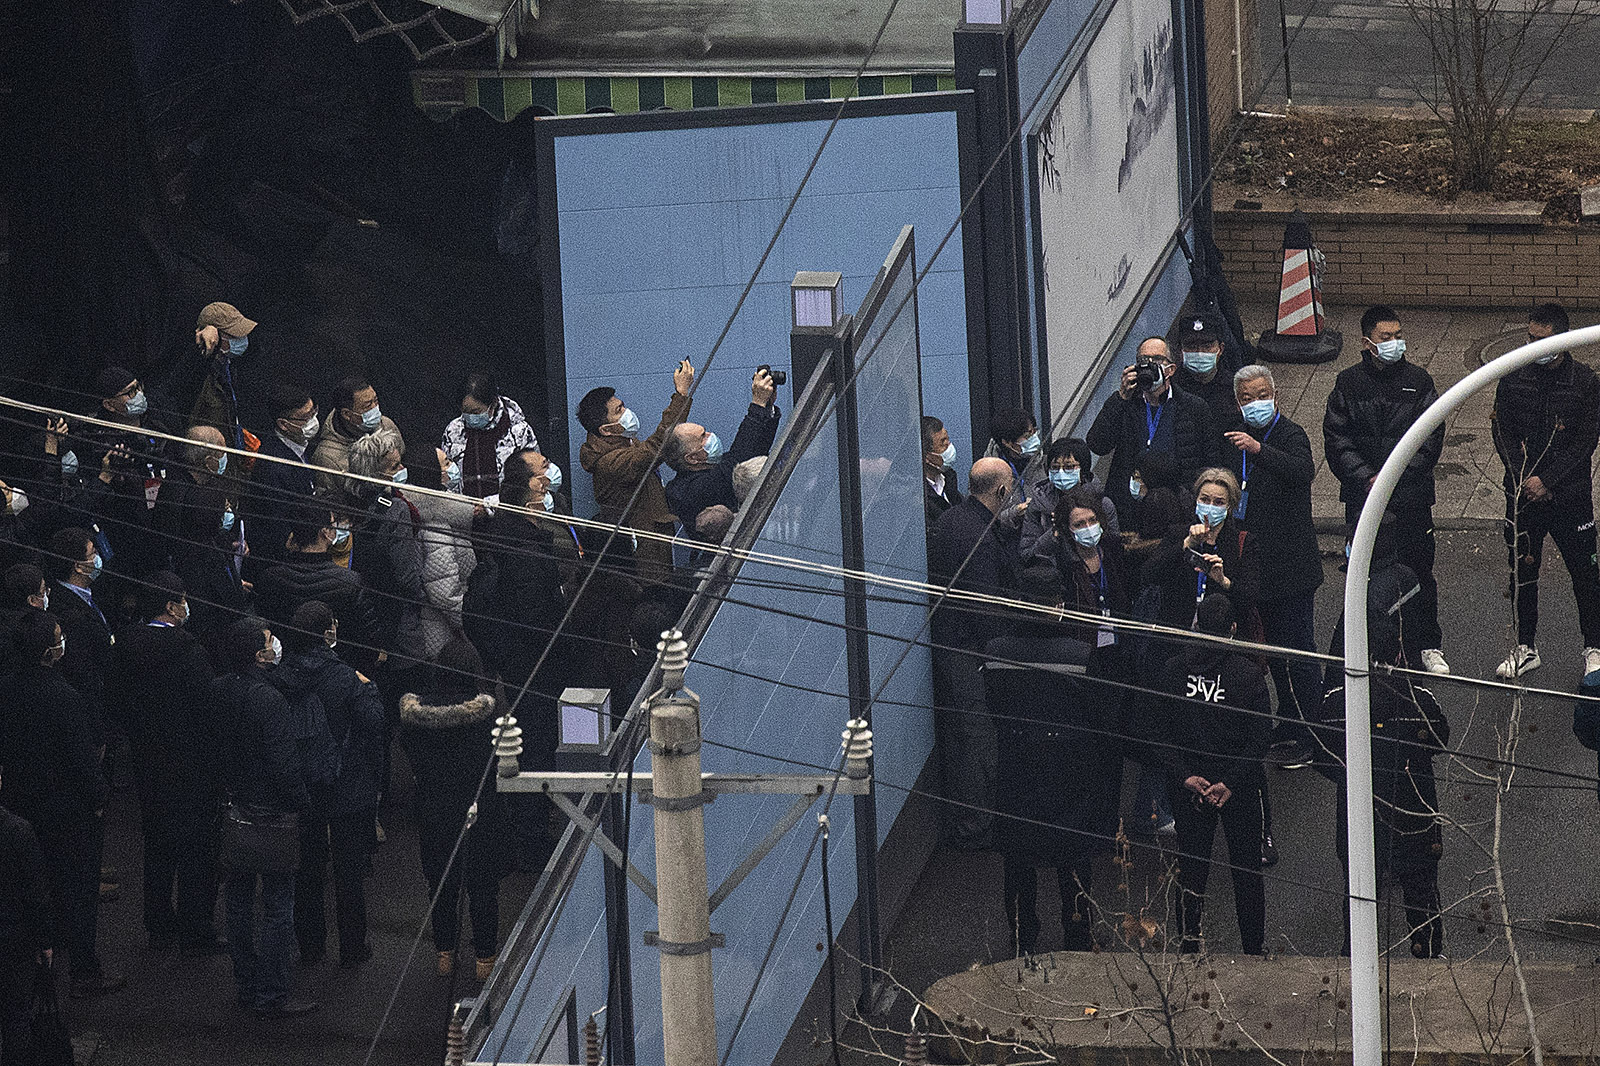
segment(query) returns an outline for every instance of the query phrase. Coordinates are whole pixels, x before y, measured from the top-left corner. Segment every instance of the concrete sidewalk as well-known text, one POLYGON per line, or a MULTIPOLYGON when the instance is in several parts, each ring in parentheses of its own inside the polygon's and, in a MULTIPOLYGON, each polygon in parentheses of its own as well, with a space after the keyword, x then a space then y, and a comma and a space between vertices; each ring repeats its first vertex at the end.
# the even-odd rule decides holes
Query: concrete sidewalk
MULTIPOLYGON (((1436 471, 1437 502, 1433 513, 1439 529, 1480 528, 1503 521, 1505 504, 1501 484, 1503 469, 1492 442, 1489 423, 1494 393, 1488 389, 1468 401, 1448 422, 1443 452, 1436 471)), ((1430 371, 1440 393, 1491 358, 1525 340, 1526 317, 1522 312, 1501 310, 1399 308, 1407 342, 1406 358, 1430 371)), ((1318 365, 1274 364, 1280 409, 1307 429, 1318 468, 1313 489, 1313 513, 1321 529, 1343 528, 1345 510, 1338 498, 1339 487, 1324 458, 1321 425, 1336 374, 1360 360, 1360 316, 1365 307, 1337 306, 1328 308, 1330 327, 1343 331, 1344 349, 1336 361, 1318 365)), ((1241 315, 1252 342, 1276 321, 1276 300, 1241 300, 1241 315)), ((1595 314, 1574 314, 1573 328, 1595 323, 1595 314)), ((1583 356, 1590 365, 1600 364, 1600 350, 1592 349, 1583 356)))

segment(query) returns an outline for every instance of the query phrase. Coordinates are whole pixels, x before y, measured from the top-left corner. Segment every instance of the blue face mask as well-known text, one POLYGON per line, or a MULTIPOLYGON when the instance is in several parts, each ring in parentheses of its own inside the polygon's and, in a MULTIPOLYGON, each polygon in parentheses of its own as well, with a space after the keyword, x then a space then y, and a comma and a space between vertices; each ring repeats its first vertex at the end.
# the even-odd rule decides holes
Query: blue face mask
POLYGON ((491 414, 489 411, 474 413, 464 413, 461 417, 465 427, 474 430, 483 430, 489 426, 491 414))
POLYGON ((723 446, 716 434, 708 431, 706 440, 703 446, 707 456, 707 461, 714 464, 723 456, 723 446))
POLYGON ((549 491, 546 491, 542 499, 543 509, 547 512, 553 512, 555 508, 555 502, 553 494, 549 491))
POLYGON ((228 341, 228 349, 230 356, 238 356, 243 354, 248 347, 248 337, 230 337, 228 341))
POLYGON ((1375 343, 1375 357, 1380 363, 1391 364, 1398 362, 1404 355, 1406 351, 1406 345, 1404 339, 1395 339, 1375 343))
POLYGON ((1102 535, 1102 526, 1098 523, 1092 523, 1085 527, 1072 530, 1074 540, 1080 545, 1086 547, 1095 547, 1099 542, 1102 535))
POLYGON ((952 469, 957 457, 957 452, 953 443, 947 445, 941 453, 940 457, 944 466, 952 469))
POLYGON ((78 471, 78 459, 74 451, 68 451, 61 456, 61 468, 63 476, 69 479, 75 477, 78 471))
POLYGON ((1345 556, 1347 560, 1351 557, 1352 545, 1350 542, 1346 542, 1343 547, 1344 556, 1345 556))
POLYGON ((1218 354, 1204 351, 1183 351, 1181 356, 1184 367, 1195 374, 1206 374, 1215 370, 1218 362, 1218 354))
POLYGON ((148 401, 143 391, 139 389, 126 403, 125 412, 130 415, 141 415, 148 410, 148 401))
POLYGON ((215 472, 216 476, 222 476, 226 470, 228 457, 227 453, 221 453, 218 458, 218 466, 215 472))
POLYGON ((1066 491, 1076 487, 1081 481, 1081 469, 1050 469, 1048 476, 1051 484, 1059 490, 1066 491))
POLYGON ((636 434, 640 428, 640 421, 637 415, 630 409, 625 408, 618 422, 624 433, 629 435, 636 434))
POLYGON ((560 467, 553 462, 548 462, 546 476, 548 483, 548 489, 552 492, 559 489, 563 484, 563 475, 560 467))
POLYGON ((221 519, 221 530, 226 531, 233 529, 236 519, 234 512, 230 509, 226 509, 222 514, 221 519))
POLYGON ((369 430, 375 430, 381 425, 382 417, 381 408, 375 404, 372 408, 362 413, 360 417, 364 429, 369 430))
POLYGON ((335 527, 335 533, 332 546, 336 548, 342 547, 349 541, 351 533, 350 529, 345 527, 335 527))
POLYGON ((1254 428, 1262 428, 1272 421, 1276 413, 1275 400, 1269 398, 1249 402, 1241 406, 1241 412, 1245 422, 1254 428))
POLYGON ((462 472, 458 463, 450 462, 446 472, 446 486, 448 491, 460 494, 463 490, 464 484, 462 472))
POLYGON ((1130 496, 1134 499, 1140 499, 1144 497, 1145 487, 1141 480, 1137 477, 1131 477, 1129 483, 1129 490, 1130 496))
POLYGON ((90 574, 86 575, 91 583, 95 581, 100 575, 103 569, 103 559, 97 551, 90 562, 91 568, 90 574))
POLYGON ((1038 453, 1041 447, 1041 440, 1039 432, 1035 431, 1017 445, 1017 450, 1022 456, 1030 457, 1038 453))
POLYGON ((397 484, 405 484, 408 480, 408 470, 403 466, 391 475, 391 480, 397 484))
POLYGON ((1213 528, 1220 526, 1228 518, 1229 510, 1228 505, 1216 504, 1209 504, 1197 502, 1195 509, 1196 517, 1213 528))

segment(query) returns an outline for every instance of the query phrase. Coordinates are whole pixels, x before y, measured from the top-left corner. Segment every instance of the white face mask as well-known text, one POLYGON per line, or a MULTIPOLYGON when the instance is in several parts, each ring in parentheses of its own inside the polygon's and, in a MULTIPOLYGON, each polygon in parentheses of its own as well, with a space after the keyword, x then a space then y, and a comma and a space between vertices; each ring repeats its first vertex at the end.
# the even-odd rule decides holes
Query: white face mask
POLYGON ((45 611, 49 611, 49 592, 47 588, 40 596, 41 601, 39 609, 45 611))
POLYGON ((11 498, 8 510, 11 515, 18 515, 29 506, 29 500, 24 490, 14 487, 11 491, 11 498))
POLYGON ((307 443, 312 441, 316 436, 320 428, 320 421, 315 411, 300 432, 303 438, 307 443))

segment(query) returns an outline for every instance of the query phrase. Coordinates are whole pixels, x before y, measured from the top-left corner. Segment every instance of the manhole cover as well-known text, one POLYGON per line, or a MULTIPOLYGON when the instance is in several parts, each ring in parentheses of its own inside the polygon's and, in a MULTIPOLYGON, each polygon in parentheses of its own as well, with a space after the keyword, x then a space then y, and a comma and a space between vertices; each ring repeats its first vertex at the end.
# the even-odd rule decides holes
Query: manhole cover
POLYGON ((1469 368, 1475 368, 1483 365, 1495 358, 1505 354, 1527 342, 1526 328, 1521 326, 1479 342, 1476 346, 1468 351, 1466 359, 1469 368))

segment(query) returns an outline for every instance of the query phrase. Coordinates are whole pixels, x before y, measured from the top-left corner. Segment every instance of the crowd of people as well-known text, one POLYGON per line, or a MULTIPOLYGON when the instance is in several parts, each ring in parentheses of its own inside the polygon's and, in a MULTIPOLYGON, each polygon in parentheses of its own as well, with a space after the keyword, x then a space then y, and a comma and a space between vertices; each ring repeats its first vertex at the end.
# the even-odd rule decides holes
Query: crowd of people
MULTIPOLYGON (((1 463, 0 670, 11 690, 0 724, 0 1046, 23 1062, 36 972, 64 958, 72 997, 113 994, 127 983, 99 960, 101 904, 117 897, 121 875, 105 865, 105 811, 112 788, 136 790, 143 847, 142 919, 150 950, 231 958, 239 1007, 266 1018, 294 1017, 317 1006, 293 994, 295 971, 329 959, 329 889, 338 966, 354 970, 371 958, 365 894, 400 751, 416 783, 413 804, 438 974, 449 977, 467 949, 475 979, 486 980, 498 957, 500 880, 513 868, 542 870, 556 832, 542 798, 500 797, 485 781, 495 721, 514 706, 523 730, 524 766, 548 768, 557 742, 555 699, 566 686, 611 687, 619 715, 650 669, 658 636, 680 613, 693 579, 658 538, 598 534, 573 522, 562 469, 542 453, 533 421, 485 372, 466 376, 457 408, 404 436, 370 379, 348 376, 319 397, 303 382, 265 380, 249 356, 259 325, 225 302, 201 310, 194 336, 206 370, 193 394, 154 408, 136 374, 110 366, 89 383, 74 411, 29 418, 33 436, 1 463)), ((644 531, 721 539, 780 424, 772 376, 759 370, 732 446, 689 418, 695 371, 687 361, 673 369, 664 412, 652 435, 613 388, 594 388, 575 410, 601 518, 644 531)))
MULTIPOLYGON (((1066 946, 1087 947, 1088 862, 1116 830, 1116 792, 1079 787, 1042 797, 1027 765, 1077 765, 1109 735, 1122 741, 1100 752, 1100 768, 1131 758, 1141 766, 1130 826, 1134 832, 1176 835, 1179 930, 1184 950, 1196 950, 1215 830, 1226 835, 1242 949, 1260 954, 1265 932, 1264 869, 1277 861, 1266 767, 1316 768, 1343 786, 1342 672, 1301 653, 1343 654, 1342 621, 1319 647, 1313 606, 1325 573, 1311 509, 1315 459, 1307 430, 1279 405, 1273 372, 1263 364, 1226 368, 1221 326, 1202 314, 1179 323, 1175 356, 1166 338, 1146 338, 1082 439, 1043 440, 1033 416, 1018 410, 993 416, 987 453, 971 465, 964 498, 957 487, 956 449, 938 418, 923 417, 924 497, 932 578, 960 589, 1063 607, 1076 651, 1050 646, 1064 626, 969 604, 943 604, 933 619, 938 738, 954 845, 1004 852, 1006 911, 1020 952, 1037 946, 1036 869, 1054 866, 1061 883, 1066 946), (1076 657, 1093 690, 1044 702, 1024 740, 994 689, 1007 683, 989 660, 1063 662, 1076 657), (1252 654, 1223 642, 1151 638, 1113 623, 1120 618, 1283 649, 1289 654, 1252 654), (1079 827, 1077 834, 1018 832, 1013 820, 1050 826, 1059 818, 1079 827), (1025 764, 1000 769, 1001 746, 1025 764), (1095 455, 1107 458, 1103 483, 1090 465, 1095 455)), ((1368 588, 1372 658, 1414 671, 1374 678, 1373 711, 1376 810, 1386 874, 1404 892, 1414 954, 1432 958, 1444 950, 1436 872, 1442 851, 1431 763, 1448 741, 1449 725, 1435 697, 1410 677, 1449 673, 1439 622, 1432 509, 1442 426, 1411 459, 1382 519, 1368 588)), ((1494 443, 1504 465, 1509 591, 1516 603, 1517 644, 1495 672, 1507 680, 1537 669, 1538 571, 1546 534, 1562 554, 1577 598, 1585 676, 1600 670, 1600 609, 1591 472, 1600 426, 1600 382, 1590 367, 1559 351, 1502 379, 1494 396, 1494 443)), ((1399 312, 1377 305, 1361 316, 1361 361, 1338 373, 1322 417, 1323 451, 1352 531, 1384 460, 1438 395, 1428 370, 1409 361, 1399 312)), ((1566 331, 1569 319, 1560 305, 1542 304, 1529 312, 1529 341, 1566 331)))

